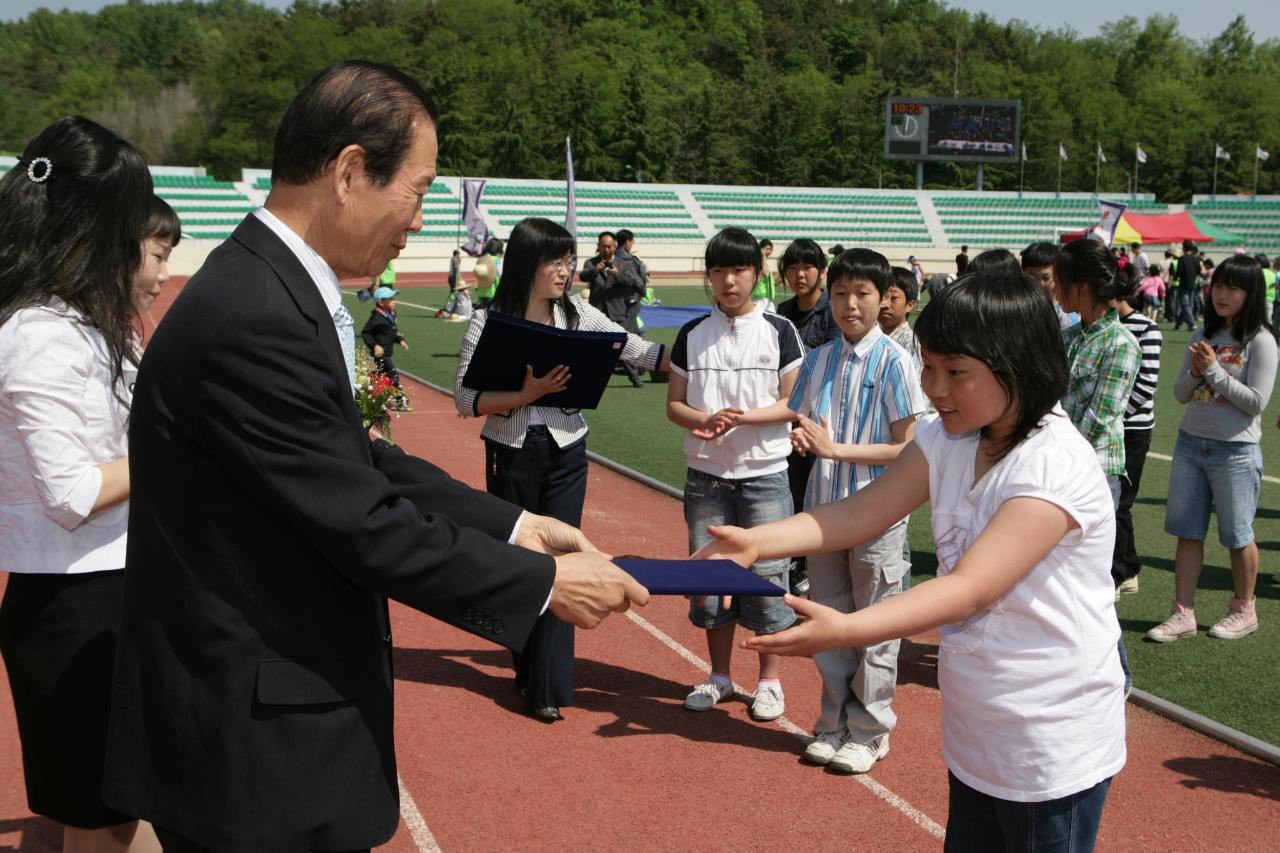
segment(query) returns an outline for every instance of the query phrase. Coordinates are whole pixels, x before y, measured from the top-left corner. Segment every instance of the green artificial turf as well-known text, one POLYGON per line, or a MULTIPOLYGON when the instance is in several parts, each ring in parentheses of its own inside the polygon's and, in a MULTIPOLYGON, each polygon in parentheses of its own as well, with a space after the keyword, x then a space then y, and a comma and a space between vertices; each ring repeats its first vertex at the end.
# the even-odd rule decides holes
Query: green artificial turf
MULTIPOLYGON (((1269 742, 1280 746, 1280 678, 1280 646, 1275 641, 1280 623, 1280 517, 1280 483, 1264 482, 1255 530, 1262 559, 1257 593, 1260 630, 1238 642, 1211 639, 1203 632, 1225 613, 1232 587, 1227 552, 1217 542, 1216 523, 1211 525, 1196 611, 1202 631, 1198 637, 1161 646, 1143 639, 1146 630, 1166 618, 1173 596, 1173 539, 1162 531, 1170 463, 1150 455, 1134 512, 1137 546, 1143 565, 1140 594, 1123 597, 1117 605, 1137 687, 1269 742)), ((647 381, 643 389, 632 389, 624 376, 615 376, 599 409, 587 413, 590 449, 677 487, 684 485, 683 430, 665 420, 666 385, 647 381)), ((442 322, 415 305, 438 305, 444 298, 443 288, 408 289, 401 294, 400 323, 412 349, 395 355, 399 367, 449 389, 453 386, 458 346, 467 324, 442 322)), ((1171 456, 1182 409, 1171 390, 1190 333, 1170 331, 1163 323, 1165 342, 1151 453, 1171 456)), ((927 505, 913 514, 911 528, 915 583, 931 578, 935 566, 927 505)), ((1275 426, 1280 397, 1276 394, 1263 418, 1263 460, 1280 460, 1280 432, 1275 426)), ((666 305, 707 304, 701 287, 658 287, 658 295, 666 305)), ((652 329, 646 337, 669 345, 674 339, 677 329, 652 329)), ((370 308, 348 294, 347 303, 360 324, 370 308)))

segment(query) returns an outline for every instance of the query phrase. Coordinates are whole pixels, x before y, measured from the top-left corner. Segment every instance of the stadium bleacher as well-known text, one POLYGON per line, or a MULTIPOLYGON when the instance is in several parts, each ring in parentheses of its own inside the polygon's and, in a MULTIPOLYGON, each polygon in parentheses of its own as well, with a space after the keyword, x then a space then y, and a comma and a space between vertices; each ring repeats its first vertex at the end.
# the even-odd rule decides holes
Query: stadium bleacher
MULTIPOLYGON (((706 237, 676 192, 671 189, 621 189, 609 187, 579 186, 576 191, 577 226, 579 239, 590 240, 600 231, 630 228, 639 239, 672 241, 692 240, 703 241, 706 237)), ((482 197, 482 210, 505 231, 527 216, 543 216, 563 222, 566 212, 566 192, 564 186, 536 186, 525 184, 489 183, 482 197)))
POLYGON ((1198 219, 1237 235, 1247 249, 1271 252, 1280 251, 1280 201, 1247 199, 1198 199, 1186 209, 1198 219))
POLYGON ((872 245, 905 245, 920 248, 932 246, 933 240, 914 195, 861 194, 856 192, 812 192, 748 190, 695 190, 691 194, 715 230, 731 226, 745 227, 758 237, 784 241, 806 236, 824 242, 872 245))
MULTIPOLYGON (((1098 222, 1098 204, 1091 198, 1020 198, 989 195, 975 196, 938 195, 932 199, 946 236, 946 242, 952 245, 971 244, 976 246, 1008 248, 1015 251, 1036 240, 1055 240, 1058 233, 1083 229, 1098 222)), ((1127 208, 1142 213, 1165 213, 1168 206, 1149 200, 1133 199, 1124 201, 1127 208)))

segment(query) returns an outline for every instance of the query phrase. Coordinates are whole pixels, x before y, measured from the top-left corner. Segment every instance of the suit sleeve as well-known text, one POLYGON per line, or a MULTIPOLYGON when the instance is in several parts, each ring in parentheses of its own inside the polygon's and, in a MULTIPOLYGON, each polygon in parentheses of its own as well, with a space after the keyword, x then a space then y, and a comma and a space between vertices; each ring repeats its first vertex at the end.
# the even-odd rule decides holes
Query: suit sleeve
POLYGON ((377 316, 375 311, 368 319, 364 325, 361 332, 361 338, 371 351, 377 342, 375 336, 377 331, 376 326, 376 322, 377 316))
MULTIPOLYGON (((554 576, 554 560, 462 526, 435 511, 425 513, 370 461, 367 438, 353 425, 345 380, 321 354, 330 344, 326 331, 301 317, 281 319, 278 312, 265 311, 234 317, 220 328, 191 381, 201 403, 201 438, 223 469, 285 530, 311 545, 332 567, 357 587, 381 593, 466 630, 473 629, 464 612, 477 606, 504 619, 507 630, 495 640, 520 649, 547 599, 554 576)), ((429 508, 458 493, 455 486, 442 486, 443 472, 421 483, 416 499, 429 508)))

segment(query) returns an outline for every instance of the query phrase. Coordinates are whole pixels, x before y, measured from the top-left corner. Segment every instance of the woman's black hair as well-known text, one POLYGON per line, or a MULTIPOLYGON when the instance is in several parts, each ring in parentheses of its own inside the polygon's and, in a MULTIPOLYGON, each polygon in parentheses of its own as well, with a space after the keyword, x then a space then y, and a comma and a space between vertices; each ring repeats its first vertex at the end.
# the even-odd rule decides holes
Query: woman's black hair
MULTIPOLYGON (((490 306, 491 310, 523 318, 527 309, 536 271, 541 264, 562 259, 576 253, 576 240, 564 227, 545 218, 530 217, 517 222, 507 241, 502 275, 490 306)), ((564 311, 568 329, 577 329, 579 317, 567 288, 557 301, 564 311)), ((574 273, 570 270, 570 282, 574 273)))
POLYGON ((16 311, 59 299, 83 315, 103 335, 114 380, 121 380, 124 360, 134 361, 131 296, 133 279, 142 261, 141 245, 153 198, 152 180, 144 159, 132 145, 99 124, 78 116, 68 116, 46 127, 27 144, 19 163, 0 179, 0 326, 9 320, 16 311), (43 166, 42 157, 50 164, 46 179, 37 183, 27 172, 43 166))
POLYGON ((759 240, 759 245, 762 251, 766 248, 773 248, 773 243, 769 238, 764 238, 759 240))
POLYGON ((1012 277, 996 272, 966 274, 933 296, 918 317, 914 331, 922 349, 935 356, 964 355, 982 362, 990 369, 1019 413, 1010 434, 999 441, 995 449, 1002 458, 1041 424, 1068 389, 1068 373, 1066 352, 1054 307, 1043 288, 1025 276, 1012 277))
POLYGON ((172 248, 180 242, 182 234, 180 219, 171 206, 163 199, 158 196, 153 195, 151 200, 148 220, 143 233, 144 239, 158 239, 167 243, 172 248))
POLYGON ((832 263, 827 272, 828 290, 842 280, 859 278, 871 281, 876 287, 879 294, 883 297, 892 282, 892 269, 888 261, 882 254, 866 248, 856 248, 842 252, 832 263))
POLYGON ((709 270, 715 267, 724 267, 751 266, 760 274, 763 267, 763 260, 758 243, 750 232, 740 227, 730 227, 722 230, 713 236, 707 243, 704 255, 705 269, 709 270))
MULTIPOLYGON (((1275 334, 1268 320, 1268 306, 1266 296, 1266 285, 1261 266, 1256 259, 1245 255, 1235 255, 1228 258, 1216 267, 1211 278, 1211 286, 1223 285, 1243 290, 1246 298, 1240 313, 1230 327, 1233 337, 1242 344, 1247 344, 1262 327, 1275 334)), ((1218 315, 1211 299, 1205 299, 1203 313, 1205 338, 1210 339, 1217 335, 1226 324, 1225 319, 1218 315)))
POLYGON ((1120 283, 1117 279, 1117 260, 1104 244, 1097 240, 1083 237, 1067 243, 1060 249, 1054 263, 1054 274, 1059 289, 1083 285, 1088 287, 1096 301, 1104 304, 1114 299, 1120 298, 1118 294, 1120 283))
POLYGON ((1130 263, 1117 269, 1116 278, 1116 294, 1114 298, 1119 301, 1130 301, 1135 294, 1139 281, 1137 270, 1134 264, 1130 263))
POLYGON ((919 284, 912 270, 905 267, 891 267, 893 280, 892 285, 897 287, 903 292, 905 299, 909 303, 918 301, 919 293, 919 284))
POLYGON ((374 186, 384 187, 401 167, 414 139, 410 130, 414 121, 425 114, 434 128, 438 123, 438 111, 429 94, 414 80, 393 66, 364 61, 351 60, 332 63, 315 76, 288 106, 275 135, 271 179, 285 184, 302 185, 322 176, 346 146, 358 145, 365 151, 365 170, 374 186))
POLYGON ((967 268, 967 272, 973 274, 982 274, 990 271, 999 273, 1001 277, 1014 276, 1021 276, 1024 268, 1016 256, 1006 249, 999 248, 984 251, 973 258, 967 268))
POLYGON ((826 254, 815 240, 807 238, 801 238, 792 241, 782 255, 779 264, 779 272, 784 272, 790 266, 796 264, 805 264, 813 266, 820 270, 825 270, 827 263, 826 254))

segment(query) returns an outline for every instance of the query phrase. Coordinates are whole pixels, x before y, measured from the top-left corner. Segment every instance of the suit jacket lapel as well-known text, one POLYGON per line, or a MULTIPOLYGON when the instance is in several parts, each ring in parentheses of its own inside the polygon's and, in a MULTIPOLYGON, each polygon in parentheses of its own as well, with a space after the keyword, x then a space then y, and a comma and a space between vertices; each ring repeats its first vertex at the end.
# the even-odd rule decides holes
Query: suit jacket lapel
MULTIPOLYGON (((313 280, 303 265, 284 242, 265 224, 250 213, 235 230, 231 238, 259 257, 272 268, 302 315, 312 322, 317 331, 318 347, 321 356, 329 361, 331 369, 345 380, 347 369, 333 320, 313 280)), ((343 395, 342 407, 344 414, 355 427, 363 432, 361 419, 352 395, 343 395)))

